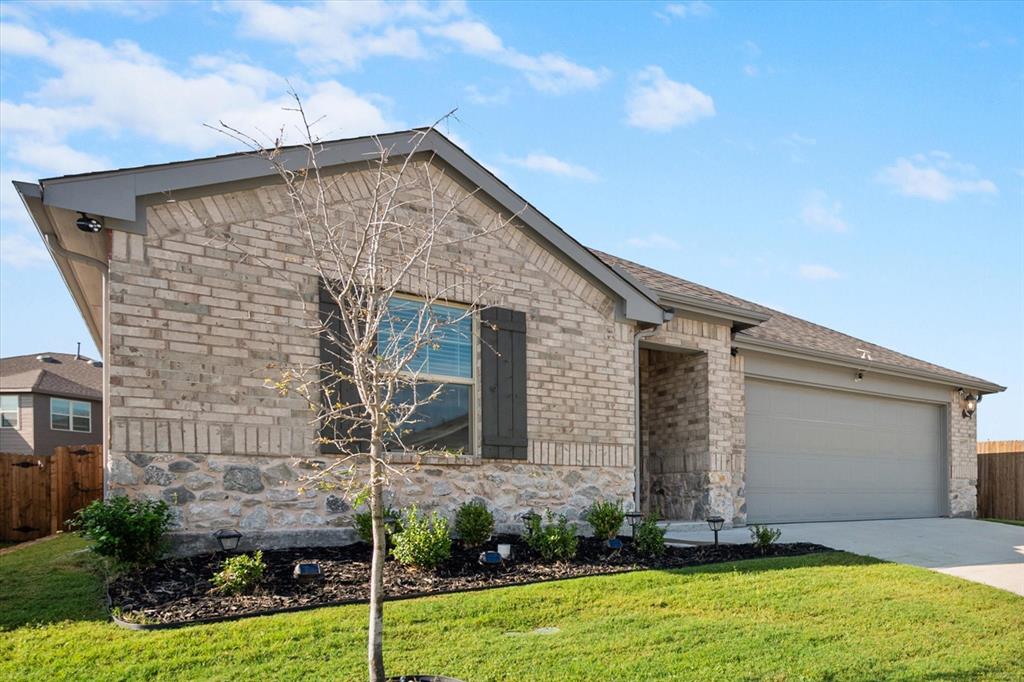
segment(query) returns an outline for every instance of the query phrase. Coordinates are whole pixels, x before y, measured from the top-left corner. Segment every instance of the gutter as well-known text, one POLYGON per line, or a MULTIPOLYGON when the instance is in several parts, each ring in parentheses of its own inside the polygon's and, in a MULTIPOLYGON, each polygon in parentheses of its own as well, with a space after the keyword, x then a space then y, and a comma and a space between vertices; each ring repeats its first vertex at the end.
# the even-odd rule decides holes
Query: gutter
MULTIPOLYGON (((640 425, 641 411, 640 382, 640 363, 639 359, 640 343, 643 339, 649 338, 658 331, 660 325, 638 329, 633 336, 634 395, 634 488, 633 499, 634 511, 640 512, 641 478, 641 429, 640 425)), ((675 312, 666 310, 663 314, 663 323, 672 320, 675 312)))
POLYGON ((992 394, 1005 391, 1006 387, 980 379, 966 376, 956 377, 927 371, 901 367, 875 361, 864 360, 830 352, 811 350, 791 345, 746 337, 736 336, 733 342, 734 346, 741 349, 758 351, 771 354, 831 364, 854 369, 868 370, 905 379, 912 379, 951 387, 958 386, 977 389, 981 394, 992 394))

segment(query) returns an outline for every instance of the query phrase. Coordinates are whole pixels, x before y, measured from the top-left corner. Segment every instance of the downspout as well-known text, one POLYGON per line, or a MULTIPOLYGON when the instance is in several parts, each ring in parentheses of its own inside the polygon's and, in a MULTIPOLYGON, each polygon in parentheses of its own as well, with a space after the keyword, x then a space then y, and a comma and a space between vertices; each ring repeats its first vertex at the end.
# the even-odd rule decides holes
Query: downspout
MULTIPOLYGON (((634 490, 633 499, 634 511, 640 511, 641 479, 641 428, 640 424, 641 414, 640 373, 640 342, 644 339, 651 337, 658 329, 658 325, 637 329, 633 336, 634 393, 634 490)), ((669 322, 673 316, 673 312, 665 310, 663 322, 669 322)))
POLYGON ((105 281, 109 271, 108 263, 81 253, 69 251, 62 246, 49 234, 43 234, 44 240, 48 248, 59 256, 93 266, 99 268, 105 281))

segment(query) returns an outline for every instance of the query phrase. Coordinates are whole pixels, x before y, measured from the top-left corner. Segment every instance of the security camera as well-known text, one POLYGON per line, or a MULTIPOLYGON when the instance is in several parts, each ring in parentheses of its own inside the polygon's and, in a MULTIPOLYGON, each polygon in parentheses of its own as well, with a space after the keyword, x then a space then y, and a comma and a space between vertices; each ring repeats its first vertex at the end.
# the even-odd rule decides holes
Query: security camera
POLYGON ((98 219, 87 216, 85 213, 81 213, 81 217, 76 220, 76 225, 79 230, 90 233, 95 233, 99 232, 103 229, 103 225, 98 219))

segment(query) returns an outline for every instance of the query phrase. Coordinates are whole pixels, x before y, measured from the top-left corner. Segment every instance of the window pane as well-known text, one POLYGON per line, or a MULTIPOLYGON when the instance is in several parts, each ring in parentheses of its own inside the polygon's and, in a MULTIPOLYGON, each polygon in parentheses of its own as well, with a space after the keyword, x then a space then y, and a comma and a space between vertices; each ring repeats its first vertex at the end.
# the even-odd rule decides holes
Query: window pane
POLYGON ((51 398, 51 415, 61 414, 62 415, 70 415, 70 408, 69 401, 64 399, 51 398))
POLYGON ((70 430, 70 418, 66 415, 62 415, 54 413, 51 416, 51 428, 57 430, 70 430))
POLYGON ((16 412, 18 409, 18 403, 19 397, 16 395, 4 395, 0 397, 0 411, 9 411, 16 412))
POLYGON ((91 417, 91 404, 87 402, 72 401, 73 414, 77 417, 91 417))
POLYGON ((86 417, 75 416, 73 419, 73 430, 79 432, 88 432, 91 430, 90 426, 90 419, 86 417))
POLYGON ((437 375, 469 378, 473 377, 472 362, 472 320, 465 309, 452 306, 433 305, 428 313, 421 315, 424 304, 413 300, 395 298, 389 301, 390 318, 378 333, 378 346, 385 356, 401 351, 403 344, 411 343, 419 330, 433 323, 434 329, 433 333, 408 366, 409 371, 437 375))
MULTIPOLYGON (((465 453, 469 452, 469 423, 471 386, 462 384, 442 385, 441 393, 433 400, 418 407, 412 419, 413 424, 405 424, 402 439, 408 448, 447 450, 465 453)), ((403 388, 396 395, 396 404, 410 404, 415 396, 422 400, 430 396, 439 384, 433 383, 421 383, 414 387, 403 388)))
POLYGON ((0 412, 0 428, 18 428, 17 419, 17 412, 0 412))

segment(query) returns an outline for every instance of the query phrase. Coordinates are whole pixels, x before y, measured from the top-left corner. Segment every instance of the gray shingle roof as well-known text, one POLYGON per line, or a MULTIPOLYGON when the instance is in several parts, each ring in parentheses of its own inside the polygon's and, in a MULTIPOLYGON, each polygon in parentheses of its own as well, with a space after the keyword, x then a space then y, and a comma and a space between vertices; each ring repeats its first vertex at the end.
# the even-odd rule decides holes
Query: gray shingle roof
POLYGON ((878 345, 731 295, 604 252, 591 250, 600 258, 610 265, 621 269, 655 291, 670 296, 674 294, 695 297, 714 303, 735 306, 770 316, 767 321, 736 334, 737 339, 750 339, 789 346, 795 349, 835 355, 865 364, 858 349, 868 350, 871 360, 867 365, 885 365, 897 370, 909 370, 913 372, 922 372, 949 379, 951 383, 975 386, 979 384, 992 385, 988 381, 908 356, 878 345))
POLYGON ((44 362, 37 359, 37 355, 14 356, 0 359, 0 392, 27 392, 57 395, 95 400, 102 400, 102 367, 94 365, 86 358, 78 359, 74 354, 56 353, 39 353, 53 358, 54 362, 44 362))

